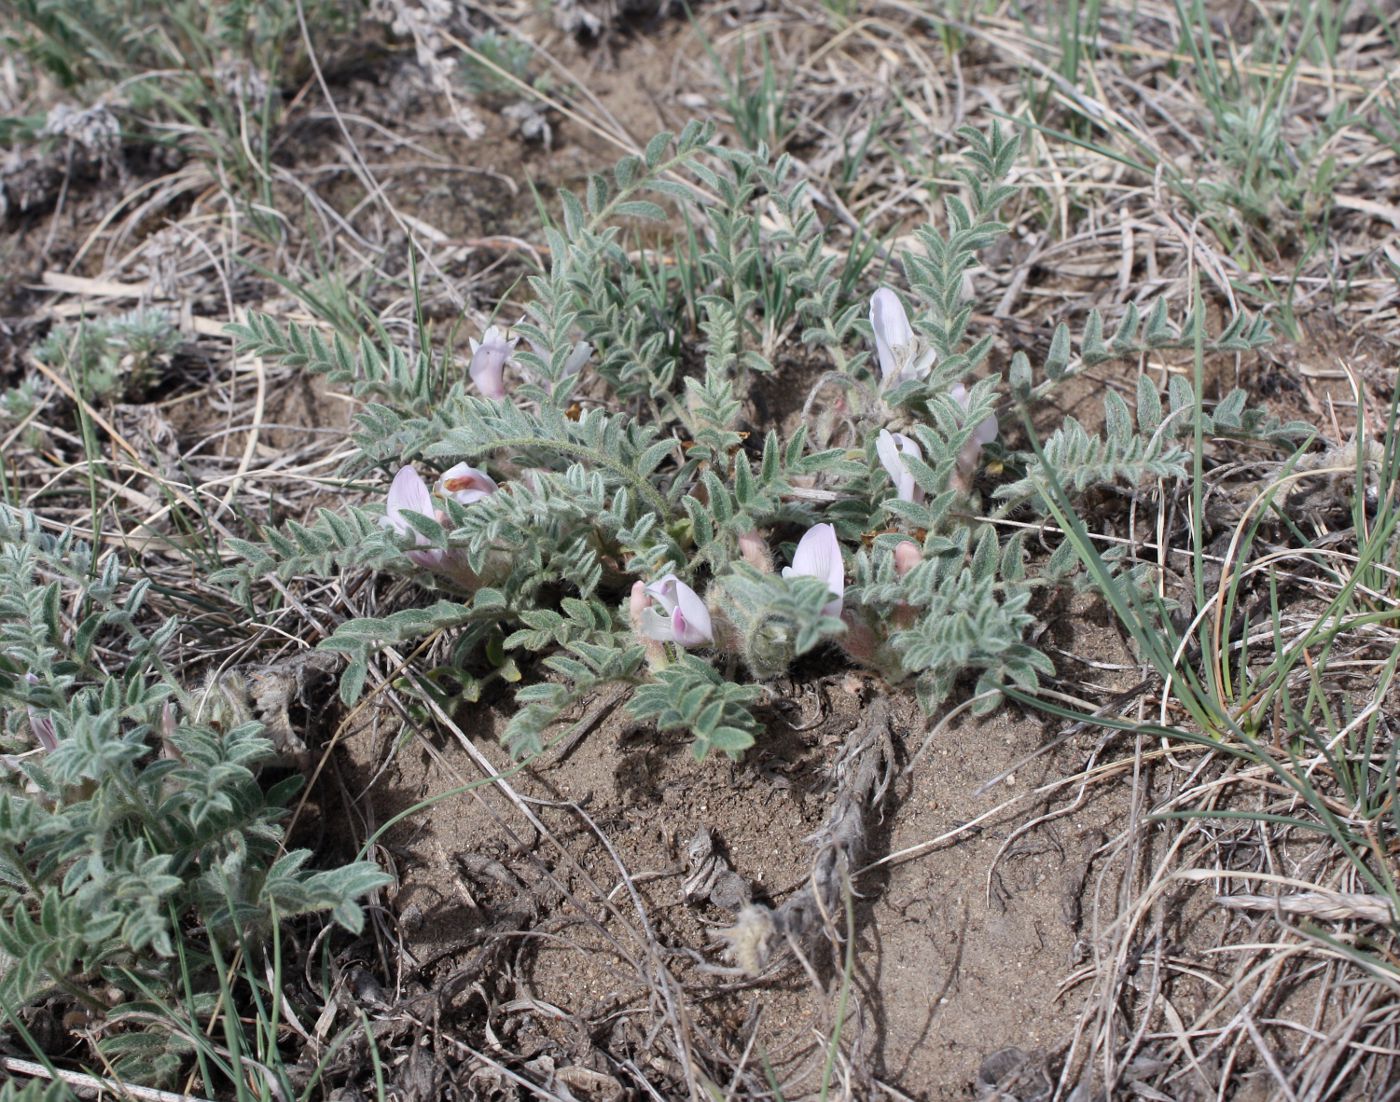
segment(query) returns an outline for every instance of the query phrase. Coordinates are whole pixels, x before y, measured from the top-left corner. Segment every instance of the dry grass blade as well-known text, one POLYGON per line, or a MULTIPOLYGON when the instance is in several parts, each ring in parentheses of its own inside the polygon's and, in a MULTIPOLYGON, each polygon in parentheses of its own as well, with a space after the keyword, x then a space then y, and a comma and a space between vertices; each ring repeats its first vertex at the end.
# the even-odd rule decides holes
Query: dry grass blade
POLYGON ((1356 893, 1343 893, 1314 891, 1274 897, 1244 894, 1216 897, 1216 902, 1224 907, 1269 911, 1277 910, 1283 914, 1334 922, 1344 922, 1358 919, 1380 925, 1393 925, 1398 920, 1391 901, 1383 897, 1356 893))

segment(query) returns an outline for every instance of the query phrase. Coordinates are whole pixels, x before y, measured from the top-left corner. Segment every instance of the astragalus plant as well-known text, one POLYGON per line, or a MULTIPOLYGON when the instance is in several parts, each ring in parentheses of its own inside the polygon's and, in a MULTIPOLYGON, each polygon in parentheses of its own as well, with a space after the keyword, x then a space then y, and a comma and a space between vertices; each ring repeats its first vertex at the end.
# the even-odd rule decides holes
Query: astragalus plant
MULTIPOLYGON (((350 473, 380 488, 380 502, 330 511, 234 546, 243 559, 222 576, 245 596, 261 577, 366 567, 412 576, 426 598, 383 617, 343 622, 322 645, 345 656, 342 698, 359 699, 378 650, 437 636, 452 641, 418 690, 453 680, 470 700, 493 673, 516 685, 506 741, 518 755, 540 751, 573 705, 612 683, 628 686, 633 716, 693 735, 695 752, 740 753, 762 734, 761 713, 796 660, 817 651, 910 687, 929 713, 962 692, 990 711, 1009 685, 1032 693, 1053 665, 1028 639, 1034 587, 1070 576, 1068 550, 1037 578, 1016 528, 993 523, 998 516, 1044 517, 1053 484, 1076 496, 1105 486, 1150 489, 1184 480, 1200 396, 1186 385, 1161 396, 1144 376, 1132 407, 1110 390, 1101 434, 1068 417, 1036 450, 1029 447, 1022 414, 1044 412, 1055 389, 1089 365, 1185 344, 1200 316, 1174 326, 1161 301, 1144 316, 1131 307, 1110 334, 1094 313, 1076 346, 1061 325, 1039 371, 1018 351, 1005 379, 984 373, 994 337, 969 338, 978 253, 1006 231, 996 212, 1016 194, 1007 182, 1017 142, 1003 132, 966 129, 959 188, 946 192, 946 231, 925 226, 902 258, 903 289, 865 279, 872 248, 837 248, 789 158, 720 147, 708 127, 695 123, 589 180, 583 197, 562 193, 559 223, 546 230, 548 266, 529 279, 527 302, 504 304, 465 362, 362 340, 358 345, 258 315, 237 333, 245 350, 324 373, 361 397, 350 473), (781 368, 800 379, 786 420, 764 422, 751 399, 761 377, 781 368)), ((1289 437, 1299 431, 1245 412, 1235 394, 1218 404, 1210 433, 1289 437)), ((1242 351, 1267 339, 1266 325, 1237 317, 1209 347, 1242 351)))
POLYGON ((28 1005, 54 996, 90 1024, 100 1062, 125 1079, 160 1080, 179 1069, 228 985, 216 962, 237 952, 262 958, 277 922, 321 911, 356 933, 363 925, 362 899, 388 879, 372 862, 315 871, 308 850, 286 850, 283 825, 301 776, 270 785, 257 772, 274 754, 258 722, 214 726, 198 715, 199 699, 177 681, 166 662, 181 624, 146 612, 150 581, 124 578, 117 551, 99 555, 69 533, 47 534, 34 514, 0 505, 0 701, 4 717, 0 763, 0 1007, 16 1030, 28 1005), (170 1004, 192 1008, 188 1034, 171 1029, 170 1004))

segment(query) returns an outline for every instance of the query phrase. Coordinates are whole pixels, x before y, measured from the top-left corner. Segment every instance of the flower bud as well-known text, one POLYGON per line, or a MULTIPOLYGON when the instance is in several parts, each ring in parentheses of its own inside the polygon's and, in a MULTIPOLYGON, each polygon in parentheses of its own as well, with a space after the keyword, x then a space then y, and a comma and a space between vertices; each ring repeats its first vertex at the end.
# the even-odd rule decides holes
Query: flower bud
POLYGON ((741 559, 761 572, 771 574, 773 570, 772 557, 766 542, 756 531, 751 530, 739 536, 737 541, 741 559))
POLYGON ((922 552, 918 545, 908 539, 896 545, 893 552, 894 560, 894 569, 897 577, 903 578, 908 575, 912 569, 922 561, 922 552))

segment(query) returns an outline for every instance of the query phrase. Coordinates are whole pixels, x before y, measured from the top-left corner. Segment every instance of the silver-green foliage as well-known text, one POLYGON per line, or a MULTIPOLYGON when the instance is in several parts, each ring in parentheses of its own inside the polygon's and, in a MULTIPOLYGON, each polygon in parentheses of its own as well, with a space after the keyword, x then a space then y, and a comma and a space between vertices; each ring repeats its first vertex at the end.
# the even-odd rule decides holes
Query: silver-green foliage
POLYGON ((58 985, 79 999, 90 999, 83 985, 96 977, 134 996, 134 975, 148 988, 180 991, 176 952, 186 923, 227 944, 282 918, 322 911, 353 932, 364 923, 360 900, 387 879, 368 861, 317 871, 304 850, 282 852, 282 821, 301 778, 266 788, 256 773, 274 749, 255 722, 218 730, 191 721, 185 691, 173 682, 163 658, 180 624, 172 619, 148 629, 144 609, 149 583, 123 579, 115 553, 95 559, 90 548, 67 533, 47 536, 33 515, 0 505, 0 698, 5 710, 6 769, 0 776, 0 948, 12 961, 0 979, 0 1001, 12 1009, 58 985), (55 745, 47 751, 33 747, 42 729, 55 745))
MULTIPOLYGON (((522 686, 506 739, 518 752, 538 751, 543 730, 575 701, 604 683, 643 681, 642 652, 617 602, 623 576, 725 574, 743 533, 778 523, 812 521, 814 512, 793 500, 794 479, 810 479, 839 466, 838 451, 808 451, 802 433, 784 443, 771 431, 753 458, 743 450, 734 372, 771 370, 751 346, 755 340, 758 186, 780 178, 760 159, 719 155, 708 128, 695 124, 677 136, 659 135, 640 157, 624 158, 610 174, 591 178, 582 199, 565 196, 560 227, 547 230, 551 267, 530 280, 536 297, 518 331, 530 343, 517 354, 526 376, 518 404, 484 401, 458 383, 426 409, 413 402, 415 373, 401 353, 331 341, 257 317, 237 333, 248 347, 349 381, 372 402, 357 417, 358 462, 385 467, 416 456, 442 464, 489 459, 520 473, 504 491, 466 508, 445 502, 446 523, 415 517, 412 527, 434 547, 461 555, 483 583, 455 601, 343 625, 325 645, 351 659, 341 686, 346 700, 360 695, 374 650, 450 626, 472 643, 487 644, 505 624, 519 627, 499 640, 503 650, 535 651, 545 642, 540 632, 559 632, 545 667, 559 678, 522 686), (665 216, 658 200, 689 199, 708 186, 725 196, 723 226, 695 261, 718 290, 702 296, 703 330, 710 338, 702 376, 678 380, 671 292, 654 284, 622 245, 622 224, 665 216), (606 382, 617 407, 569 410, 579 381, 563 365, 580 332, 599 352, 589 370, 606 382)), ((223 575, 246 592, 255 576, 378 563, 398 549, 394 535, 373 530, 366 513, 354 510, 269 534, 264 545, 234 543, 246 564, 223 575)), ((749 696, 740 692, 712 726, 710 710, 679 709, 699 722, 696 744, 738 750, 735 731, 753 731, 757 722, 737 714, 749 696)), ((820 606, 804 619, 778 600, 791 646, 809 649, 820 606)), ((793 286, 819 287, 830 268, 817 251, 818 272, 797 274, 793 286)), ((811 219, 803 214, 792 233, 814 237, 811 219)))
MULTIPOLYGON (((25 55, 67 89, 88 88, 95 94, 113 82, 128 82, 124 97, 138 111, 155 103, 203 104, 226 90, 200 89, 194 70, 203 62, 239 57, 269 72, 279 64, 298 32, 297 3, 286 0, 69 0, 14 0, 6 5, 6 22, 0 29, 0 45, 25 55)), ((334 2, 303 4, 307 23, 320 29, 346 30, 358 20, 358 6, 334 2)), ((212 85, 215 74, 205 72, 205 82, 212 85)))
POLYGON ((631 711, 638 719, 655 721, 658 731, 683 730, 693 733, 692 750, 697 759, 702 758, 712 749, 735 756, 750 746, 761 729, 747 707, 761 695, 756 686, 736 684, 724 678, 707 661, 684 653, 672 664, 658 671, 652 680, 638 688, 631 705, 631 711))
MULTIPOLYGON (((1146 375, 1138 376, 1133 409, 1112 389, 1103 399, 1103 433, 1093 434, 1071 415, 1044 443, 1041 455, 1022 454, 1024 476, 997 489, 995 496, 1004 503, 1043 502, 1049 468, 1066 488, 1079 492, 1095 485, 1141 486, 1151 479, 1185 479, 1189 454, 1183 443, 1193 435, 1198 418, 1203 436, 1257 440, 1286 445, 1299 443, 1313 433, 1313 427, 1301 421, 1282 422, 1264 410, 1246 408, 1247 392, 1236 387, 1211 408, 1200 405, 1190 383, 1177 374, 1169 379, 1166 410, 1156 386, 1146 375)), ((1148 319, 1144 345, 1133 340, 1139 313, 1130 306, 1111 343, 1104 344, 1102 320, 1096 311, 1090 314, 1077 363, 1072 365, 1068 327, 1057 328, 1046 365, 1046 379, 1038 386, 1030 386, 1030 362, 1020 353, 1012 364, 1011 383, 1026 397, 1042 397, 1077 370, 1103 362, 1110 356, 1134 356, 1146 349, 1182 346, 1181 332, 1190 333, 1201 321, 1193 312, 1178 330, 1168 324, 1165 306, 1159 302, 1148 319)), ((1212 351, 1236 352, 1255 349, 1269 340, 1268 326, 1261 318, 1249 323, 1239 317, 1208 345, 1212 351)))
POLYGON ((169 314, 162 310, 137 310, 114 317, 57 325, 35 349, 36 358, 63 373, 91 400, 104 404, 138 397, 153 383, 179 346, 180 338, 169 314))
MULTIPOLYGON (((1000 378, 969 379, 991 351, 992 336, 970 339, 969 270, 1006 227, 999 218, 1017 142, 1000 128, 961 131, 968 148, 959 194, 947 194, 947 232, 925 226, 901 265, 920 302, 913 327, 938 357, 929 375, 882 384, 861 344, 870 336, 859 282, 870 252, 853 245, 842 262, 788 158, 717 148, 709 128, 695 123, 589 180, 582 196, 562 194, 560 224, 547 227, 548 267, 532 276, 516 361, 523 379, 503 402, 476 397, 462 380, 435 395, 423 390, 427 361, 362 341, 358 348, 258 318, 238 332, 246 347, 333 375, 372 401, 357 416, 353 470, 390 472, 400 464, 489 464, 503 488, 467 507, 445 498, 438 517, 409 517, 402 535, 378 529, 369 510, 352 509, 233 546, 243 559, 221 576, 246 592, 256 576, 407 563, 404 551, 428 548, 466 564, 475 583, 414 571, 446 594, 430 606, 342 624, 324 645, 349 657, 340 690, 348 702, 363 693, 377 649, 447 632, 455 664, 475 656, 517 681, 514 655, 543 654, 539 675, 519 682, 505 740, 520 755, 541 750, 549 728, 605 684, 633 686, 632 714, 693 733, 696 750, 741 751, 760 729, 756 682, 779 676, 800 656, 832 641, 894 681, 912 679, 924 708, 936 710, 971 673, 983 711, 996 707, 1006 685, 1033 692, 1052 664, 1027 641, 1034 587, 1021 541, 969 520, 970 479, 984 423, 1004 408, 1000 378), (796 333, 804 355, 828 358, 840 403, 792 431, 744 422, 754 380, 775 370, 769 355, 778 324, 796 333), (716 623, 711 655, 666 653, 636 636, 627 610, 631 583, 670 575, 704 592, 716 623), (850 579, 840 619, 826 610, 830 594, 817 578, 777 576, 744 541, 798 533, 818 520, 832 523, 847 546, 850 579), (886 427, 917 442, 923 457, 906 459, 919 493, 900 500, 876 459, 876 437, 886 427), (686 229, 657 250, 627 246, 629 227, 664 221, 668 202, 684 216, 686 229), (581 340, 595 356, 580 376, 569 364, 581 340), (916 545, 918 564, 895 567, 900 543, 916 545), (870 549, 848 552, 864 536, 870 549)), ((1192 389, 1174 378, 1166 403, 1144 376, 1133 407, 1110 391, 1101 435, 1068 417, 1039 450, 999 450, 1010 477, 995 493, 999 512, 1044 513, 1045 464, 1071 492, 1186 477, 1184 439, 1200 414, 1205 433, 1284 441, 1300 432, 1248 410, 1234 393, 1205 413, 1192 389)), ((1160 302, 1144 316, 1130 306, 1111 337, 1095 312, 1077 341, 1060 325, 1039 372, 1017 351, 1007 380, 1017 409, 1031 409, 1085 367, 1188 343, 1199 316, 1175 326, 1160 302)), ((1208 346, 1217 351, 1247 351, 1268 339, 1266 324, 1239 317, 1208 346)))
POLYGON ((931 536, 924 541, 922 561, 901 578, 896 572, 886 546, 855 556, 854 587, 862 604, 896 626, 888 641, 900 668, 915 678, 916 695, 926 711, 933 712, 951 695, 957 678, 968 672, 976 673, 977 714, 992 712, 1000 703, 1002 686, 1014 685, 1031 692, 1039 685, 1039 676, 1054 674, 1049 658, 1023 640, 1034 619, 1027 610, 1033 591, 1024 571, 1021 539, 1013 538, 1002 546, 992 525, 956 528, 951 536, 931 536))
POLYGON ((75 1097, 70 1088, 62 1080, 49 1080, 34 1078, 22 1081, 16 1078, 10 1078, 0 1084, 0 1102, 70 1102, 75 1097))

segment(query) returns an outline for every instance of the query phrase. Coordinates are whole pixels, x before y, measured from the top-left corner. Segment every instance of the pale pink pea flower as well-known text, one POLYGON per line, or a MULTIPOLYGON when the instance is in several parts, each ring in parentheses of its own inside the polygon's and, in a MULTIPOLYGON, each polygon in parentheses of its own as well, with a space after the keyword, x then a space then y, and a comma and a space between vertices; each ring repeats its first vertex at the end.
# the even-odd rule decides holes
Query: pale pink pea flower
POLYGON ((927 378, 936 358, 936 351, 920 340, 914 332, 899 297, 890 289, 881 287, 872 295, 869 318, 875 341, 878 361, 880 366, 882 387, 894 387, 903 382, 927 378))
POLYGON ((921 460, 922 452, 917 443, 907 436, 882 429, 877 439, 876 450, 881 464, 893 481, 898 498, 905 501, 920 502, 923 498, 923 490, 916 483, 912 472, 902 456, 909 455, 921 460))
POLYGON ((491 325, 485 332, 481 341, 470 339, 472 354, 469 371, 473 383, 483 396, 496 400, 503 399, 506 394, 504 378, 504 369, 509 362, 519 338, 507 339, 506 334, 499 326, 491 325))
POLYGON ((650 603, 640 611, 640 631, 646 638, 660 642, 672 642, 683 648, 689 648, 714 642, 713 628, 710 614, 703 601, 695 591, 672 574, 668 574, 644 588, 650 603))
MULTIPOLYGON (((26 709, 31 731, 43 749, 47 752, 51 752, 57 748, 59 740, 52 719, 31 706, 26 709)), ((38 684, 39 680, 33 673, 25 673, 26 680, 31 684, 38 684)))
POLYGON ((822 608, 823 615, 839 618, 843 606, 844 584, 844 566, 839 542, 832 524, 823 523, 812 526, 800 540, 795 550, 792 565, 782 569, 782 577, 809 576, 818 578, 826 582, 832 599, 822 608))
POLYGON ((437 484, 438 491, 442 496, 452 498, 464 507, 473 504, 498 491, 498 485, 488 474, 463 462, 451 467, 442 473, 437 484))
MULTIPOLYGON (((389 489, 386 500, 386 515, 379 520, 380 525, 404 536, 412 534, 418 545, 430 544, 429 538, 413 527, 404 514, 408 512, 434 517, 435 511, 431 494, 427 485, 412 467, 406 465, 397 472, 389 489)), ((416 564, 429 568, 439 567, 443 561, 443 552, 437 549, 426 551, 408 551, 407 556, 416 564)))

